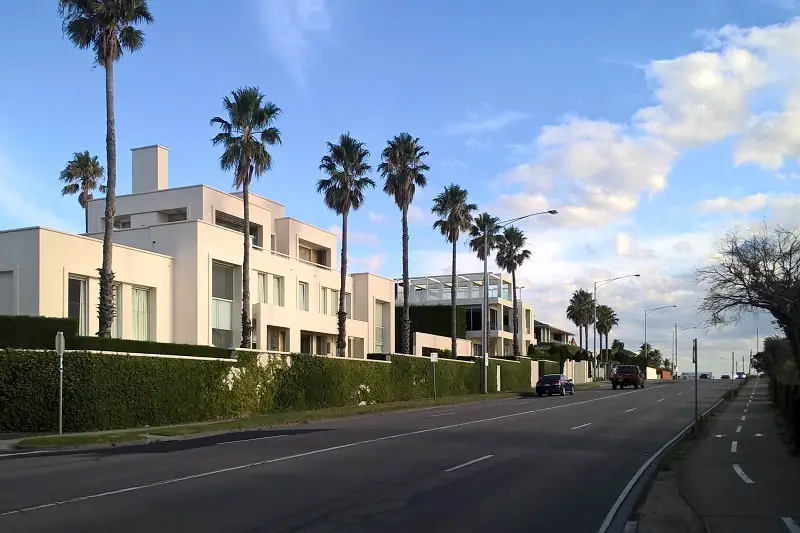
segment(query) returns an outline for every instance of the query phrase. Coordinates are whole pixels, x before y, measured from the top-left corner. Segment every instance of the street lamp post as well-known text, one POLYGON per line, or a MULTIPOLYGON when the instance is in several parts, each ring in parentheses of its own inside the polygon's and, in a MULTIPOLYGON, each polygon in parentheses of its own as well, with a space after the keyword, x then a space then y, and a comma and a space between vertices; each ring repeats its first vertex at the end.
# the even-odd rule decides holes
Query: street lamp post
POLYGON ((678 305, 668 305, 644 310, 644 357, 645 361, 644 362, 646 367, 648 359, 647 331, 647 315, 652 312, 665 309, 672 308, 676 308, 678 305))
POLYGON ((694 326, 679 328, 677 322, 675 322, 674 327, 674 339, 673 337, 674 345, 673 347, 674 351, 673 371, 675 375, 677 375, 678 353, 678 332, 682 331, 693 330, 699 329, 698 326, 694 326))
MULTIPOLYGON (((597 357, 597 331, 596 327, 597 319, 597 288, 615 281, 632 277, 640 277, 639 273, 633 274, 620 276, 603 280, 596 281, 595 280, 593 290, 593 353, 596 359, 597 357)), ((608 354, 606 354, 606 363, 608 363, 608 354)))
MULTIPOLYGON (((483 275, 483 308, 482 310, 484 323, 482 340, 484 353, 482 386, 484 395, 488 393, 488 361, 489 353, 488 349, 489 335, 489 314, 488 291, 488 234, 487 227, 484 228, 483 261, 484 270, 483 275)), ((535 216, 547 214, 552 215, 558 215, 558 210, 549 210, 547 211, 533 213, 498 223, 497 226, 502 227, 515 222, 535 216)), ((517 339, 514 339, 516 344, 517 339)))

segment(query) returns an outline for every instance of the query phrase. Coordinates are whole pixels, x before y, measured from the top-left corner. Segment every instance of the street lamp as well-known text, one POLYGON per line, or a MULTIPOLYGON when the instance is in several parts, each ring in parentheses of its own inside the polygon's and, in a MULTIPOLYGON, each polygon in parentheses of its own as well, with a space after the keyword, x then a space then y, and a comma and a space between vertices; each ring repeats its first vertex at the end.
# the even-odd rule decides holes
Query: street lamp
MULTIPOLYGON (((484 242, 483 249, 484 255, 483 290, 484 294, 482 311, 483 315, 483 340, 484 358, 482 387, 484 395, 488 393, 488 363, 489 351, 488 353, 489 317, 488 288, 488 227, 484 227, 484 242)), ((535 216, 547 214, 552 215, 558 215, 558 210, 550 210, 546 211, 533 213, 505 221, 497 223, 497 227, 500 228, 512 223, 535 216)), ((518 340, 515 337, 514 342, 518 340)))
POLYGON ((673 344, 673 371, 675 375, 677 375, 678 353, 678 332, 682 331, 693 330, 699 329, 699 326, 694 326, 679 328, 676 321, 674 325, 673 344))
POLYGON ((647 315, 652 312, 665 309, 672 308, 676 308, 678 305, 668 305, 644 310, 644 352, 645 366, 647 365, 648 357, 647 332, 647 315))
MULTIPOLYGON (((594 338, 593 343, 593 353, 596 358, 597 356, 597 331, 596 327, 597 319, 597 288, 615 281, 632 277, 640 277, 640 273, 636 273, 597 281, 594 282, 593 295, 593 334, 594 338)), ((608 361, 608 353, 606 356, 606 364, 608 361)))

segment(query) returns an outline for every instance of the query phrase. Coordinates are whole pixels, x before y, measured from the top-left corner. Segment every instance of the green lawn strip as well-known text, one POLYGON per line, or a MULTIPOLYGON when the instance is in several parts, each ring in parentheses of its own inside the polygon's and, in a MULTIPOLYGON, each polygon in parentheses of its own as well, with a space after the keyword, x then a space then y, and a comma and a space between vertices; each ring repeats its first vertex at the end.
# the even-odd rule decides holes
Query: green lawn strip
POLYGON ((158 428, 151 429, 146 433, 157 436, 184 436, 205 433, 267 428, 295 424, 303 424, 315 421, 349 417, 368 414, 402 410, 410 410, 427 407, 452 405, 495 400, 515 397, 517 393, 492 393, 487 395, 463 395, 440 398, 436 400, 428 399, 409 401, 380 403, 368 405, 340 407, 296 412, 274 413, 226 421, 158 428))
POLYGON ((18 442, 18 446, 29 447, 67 447, 104 444, 128 443, 146 440, 141 431, 137 432, 97 433, 89 434, 78 434, 32 437, 23 439, 18 442))

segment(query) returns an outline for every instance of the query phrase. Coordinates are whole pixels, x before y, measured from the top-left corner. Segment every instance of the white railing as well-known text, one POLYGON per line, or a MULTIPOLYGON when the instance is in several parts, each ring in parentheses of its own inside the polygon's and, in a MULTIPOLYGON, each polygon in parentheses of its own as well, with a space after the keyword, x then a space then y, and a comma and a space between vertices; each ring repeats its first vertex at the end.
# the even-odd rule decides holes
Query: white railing
MULTIPOLYGON (((411 304, 429 302, 450 301, 451 295, 449 288, 440 289, 436 288, 425 290, 411 291, 409 295, 409 301, 411 304)), ((456 300, 479 299, 483 298, 483 288, 479 286, 477 287, 464 287, 457 289, 456 300)), ((511 295, 503 290, 503 295, 495 288, 489 288, 488 296, 491 300, 500 297, 506 299, 510 299, 511 295)), ((402 305, 404 300, 402 290, 402 286, 398 286, 396 301, 397 305, 402 305)))

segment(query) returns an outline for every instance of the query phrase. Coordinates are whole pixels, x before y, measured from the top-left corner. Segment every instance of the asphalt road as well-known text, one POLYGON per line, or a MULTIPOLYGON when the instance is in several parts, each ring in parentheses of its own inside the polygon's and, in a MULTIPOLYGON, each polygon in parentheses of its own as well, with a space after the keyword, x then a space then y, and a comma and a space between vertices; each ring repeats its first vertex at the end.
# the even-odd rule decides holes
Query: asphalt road
MULTIPOLYGON (((411 531, 470 532, 513 532, 543 530, 595 533, 625 485, 649 456, 692 420, 694 410, 692 382, 652 383, 645 390, 612 391, 608 388, 578 391, 575 396, 516 399, 365 416, 260 432, 238 433, 185 441, 41 456, 32 455, 0 458, 0 529, 3 533, 187 531, 217 533, 407 532, 411 531)), ((730 382, 702 381, 698 393, 701 410, 711 406, 723 393, 730 382)))

